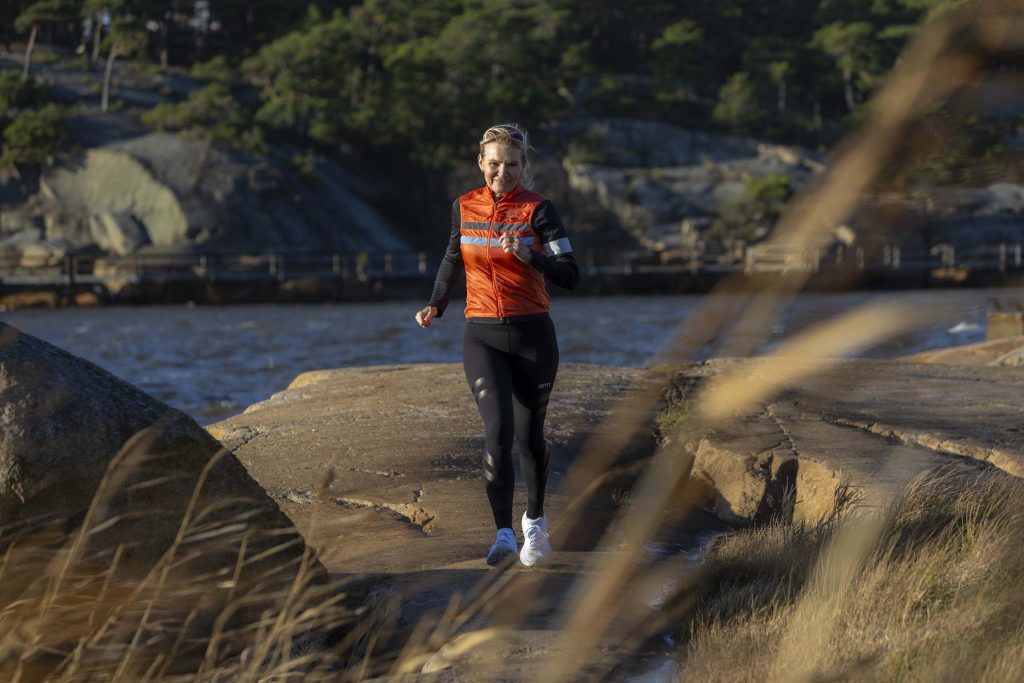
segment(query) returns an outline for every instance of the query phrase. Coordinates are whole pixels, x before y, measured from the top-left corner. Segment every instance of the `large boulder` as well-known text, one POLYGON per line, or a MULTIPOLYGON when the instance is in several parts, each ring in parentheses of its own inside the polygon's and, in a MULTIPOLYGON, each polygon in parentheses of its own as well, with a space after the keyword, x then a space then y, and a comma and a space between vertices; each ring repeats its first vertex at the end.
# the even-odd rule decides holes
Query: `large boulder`
MULTIPOLYGON (((89 217, 98 214, 131 215, 143 226, 153 244, 160 247, 180 246, 186 242, 189 224, 179 199, 172 190, 153 176, 146 167, 130 155, 111 149, 92 149, 87 151, 79 167, 56 167, 41 181, 41 192, 60 208, 60 212, 77 222, 87 221, 89 217)), ((72 240, 74 235, 61 235, 72 240)))
MULTIPOLYGON (((406 238, 375 208, 376 193, 373 187, 331 159, 312 159, 312 173, 302 174, 296 171, 291 150, 273 148, 267 156, 251 156, 205 139, 164 132, 123 134, 108 133, 84 136, 91 146, 68 156, 42 175, 38 193, 26 200, 39 204, 47 238, 65 240, 77 249, 94 249, 119 254, 143 251, 185 251, 195 248, 261 252, 269 249, 351 251, 373 250, 410 251, 406 238)), ((81 136, 82 117, 72 117, 71 127, 81 136)))
POLYGON ((89 222, 90 233, 98 246, 106 251, 121 255, 126 255, 135 251, 141 246, 149 242, 149 238, 145 228, 131 213, 125 213, 113 214, 109 212, 101 212, 90 217, 89 222))
MULTIPOLYGON (((213 566, 226 560, 231 567, 243 536, 249 557, 266 551, 265 567, 292 568, 279 573, 284 582, 306 550, 302 537, 240 463, 190 417, 162 403, 97 366, 0 322, 0 529, 52 520, 75 527, 95 500, 106 503, 93 510, 91 522, 99 527, 108 519, 111 525, 95 537, 97 543, 124 544, 128 556, 143 564, 164 554, 180 537, 183 521, 188 515, 187 538, 198 529, 217 532, 218 548, 205 547, 198 565, 213 566), (106 508, 102 519, 97 518, 99 508, 106 508)), ((314 559, 314 572, 322 571, 314 559)))
POLYGON ((0 626, 6 656, 0 658, 0 679, 36 680, 109 680, 111 664, 117 663, 127 680, 142 680, 160 666, 170 677, 254 680, 270 670, 301 677, 300 672, 333 666, 338 659, 332 647, 362 610, 365 596, 339 591, 293 525, 234 457, 191 419, 93 365, 0 322, 0 569, 3 573, 0 609, 11 624, 0 626))

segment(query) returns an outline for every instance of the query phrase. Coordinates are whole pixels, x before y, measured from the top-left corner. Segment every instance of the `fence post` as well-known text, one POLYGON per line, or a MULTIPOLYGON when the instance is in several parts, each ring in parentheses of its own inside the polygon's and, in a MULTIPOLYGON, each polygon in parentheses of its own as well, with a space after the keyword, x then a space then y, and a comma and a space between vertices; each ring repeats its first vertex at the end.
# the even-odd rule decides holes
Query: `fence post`
POLYGON ((1020 269, 1022 260, 1022 248, 1020 243, 1015 245, 1014 252, 1014 256, 1015 266, 1020 269))
POLYGON ((865 271, 865 256, 863 247, 856 247, 856 259, 857 267, 859 271, 865 271))
POLYGON ((336 253, 332 255, 332 275, 338 276, 341 272, 340 255, 336 253))
POLYGON ((385 252, 384 259, 384 271, 387 275, 392 273, 393 257, 391 252, 385 252))
POLYGON ((1007 247, 1005 243, 1000 243, 999 248, 999 255, 998 259, 999 263, 999 270, 1001 273, 1006 271, 1007 247))
POLYGON ((421 251, 418 255, 418 271, 422 274, 427 273, 427 266, 426 253, 421 251))
POLYGON ((66 254, 64 261, 64 270, 65 268, 64 278, 65 284, 69 289, 75 285, 75 261, 76 257, 72 254, 66 254))
POLYGON ((892 267, 895 271, 900 269, 900 247, 895 245, 892 249, 892 267))

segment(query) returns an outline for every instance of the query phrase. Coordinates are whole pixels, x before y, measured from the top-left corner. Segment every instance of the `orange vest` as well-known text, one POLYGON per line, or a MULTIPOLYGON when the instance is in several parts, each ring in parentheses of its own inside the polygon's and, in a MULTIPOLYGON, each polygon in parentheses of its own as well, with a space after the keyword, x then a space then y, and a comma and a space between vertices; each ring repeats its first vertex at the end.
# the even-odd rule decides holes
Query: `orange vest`
POLYGON ((495 201, 491 192, 486 186, 463 194, 459 199, 461 219, 461 251, 466 273, 467 303, 465 313, 466 318, 504 318, 548 312, 550 301, 543 274, 534 267, 502 249, 499 240, 503 232, 516 232, 531 251, 543 253, 539 235, 531 228, 533 212, 546 198, 537 193, 519 188, 495 201))

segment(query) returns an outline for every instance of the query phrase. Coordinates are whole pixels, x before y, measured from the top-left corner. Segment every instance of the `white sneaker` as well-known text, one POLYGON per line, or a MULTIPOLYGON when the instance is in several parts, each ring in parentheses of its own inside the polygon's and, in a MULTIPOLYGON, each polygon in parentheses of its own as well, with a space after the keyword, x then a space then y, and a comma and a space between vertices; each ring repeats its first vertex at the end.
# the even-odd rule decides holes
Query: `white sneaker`
POLYGON ((522 564, 529 567, 549 561, 553 552, 548 537, 547 517, 542 515, 539 519, 529 519, 525 512, 522 519, 523 530, 525 541, 519 556, 522 564))
POLYGON ((509 528, 502 528, 497 531, 496 540, 489 552, 486 559, 487 564, 491 566, 495 566, 507 558, 513 556, 517 553, 517 543, 513 529, 509 528))

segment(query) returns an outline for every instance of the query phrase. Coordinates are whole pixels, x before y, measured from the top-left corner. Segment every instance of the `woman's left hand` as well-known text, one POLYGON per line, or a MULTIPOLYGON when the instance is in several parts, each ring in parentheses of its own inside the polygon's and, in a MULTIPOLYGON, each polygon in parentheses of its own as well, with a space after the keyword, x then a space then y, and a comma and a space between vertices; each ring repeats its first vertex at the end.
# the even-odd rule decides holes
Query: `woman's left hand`
POLYGON ((521 262, 528 263, 531 259, 531 252, 527 245, 523 243, 521 239, 517 234, 510 232, 504 232, 501 236, 499 241, 505 253, 510 253, 515 255, 521 262))

